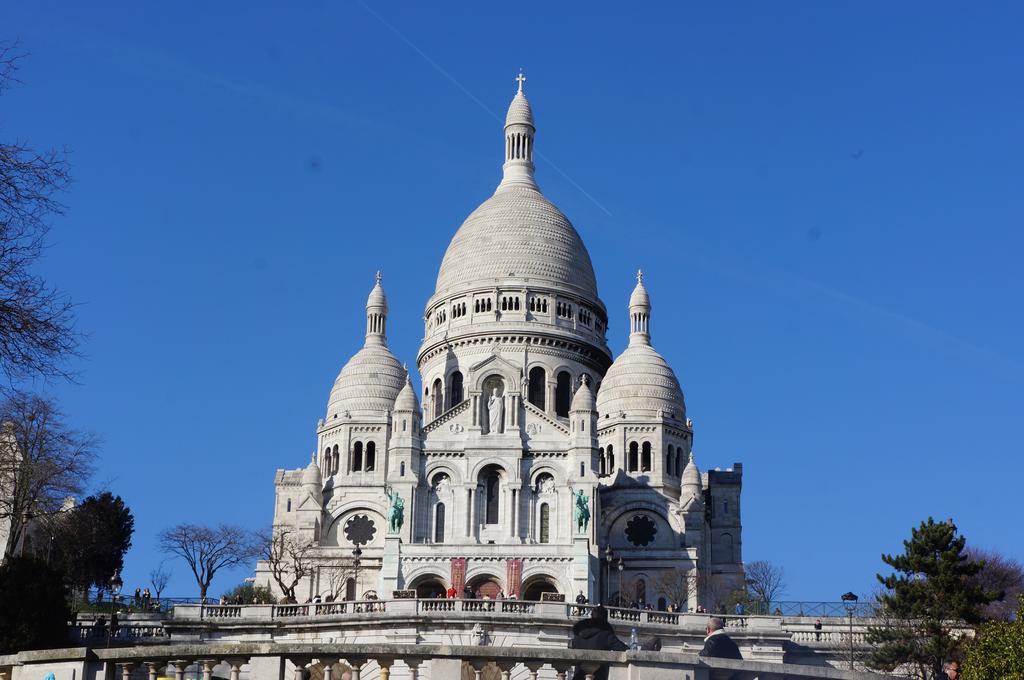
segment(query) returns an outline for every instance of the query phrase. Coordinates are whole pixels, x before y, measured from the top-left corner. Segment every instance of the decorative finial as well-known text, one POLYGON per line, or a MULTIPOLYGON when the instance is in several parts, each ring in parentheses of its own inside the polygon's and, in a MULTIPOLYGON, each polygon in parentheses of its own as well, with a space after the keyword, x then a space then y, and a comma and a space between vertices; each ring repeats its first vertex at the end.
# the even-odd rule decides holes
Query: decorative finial
POLYGON ((521 67, 518 75, 515 79, 518 83, 518 93, 523 93, 523 85, 526 80, 526 78, 523 72, 521 67))
POLYGON ((581 376, 581 384, 585 386, 589 386, 589 377, 586 373, 581 376))
POLYGON ((637 280, 638 284, 642 284, 643 282, 643 274, 642 269, 638 269, 637 274, 637 280))
POLYGON ((380 284, 382 280, 382 276, 380 270, 377 270, 375 278, 376 278, 376 284, 380 284))

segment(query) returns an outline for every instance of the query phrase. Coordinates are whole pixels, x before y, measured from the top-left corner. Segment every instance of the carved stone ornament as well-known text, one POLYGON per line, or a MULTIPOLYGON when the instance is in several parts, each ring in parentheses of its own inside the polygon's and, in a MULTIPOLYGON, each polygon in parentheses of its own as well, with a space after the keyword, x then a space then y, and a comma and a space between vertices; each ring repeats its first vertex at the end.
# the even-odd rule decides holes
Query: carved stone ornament
POLYGON ((365 545, 372 541, 377 529, 373 521, 366 515, 354 515, 347 520, 344 529, 344 533, 348 540, 355 545, 365 545))
POLYGON ((648 516, 643 514, 638 514, 631 518, 628 522, 625 530, 626 538, 634 545, 638 547, 646 546, 653 541, 657 532, 657 527, 653 520, 648 516))

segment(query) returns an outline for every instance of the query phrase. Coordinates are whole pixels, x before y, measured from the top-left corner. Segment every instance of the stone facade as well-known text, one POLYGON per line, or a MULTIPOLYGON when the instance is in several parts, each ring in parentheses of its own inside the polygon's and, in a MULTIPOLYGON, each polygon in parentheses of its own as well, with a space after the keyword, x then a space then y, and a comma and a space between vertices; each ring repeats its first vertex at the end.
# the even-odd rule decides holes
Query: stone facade
MULTIPOLYGON (((743 582, 740 501, 742 466, 700 474, 693 456, 693 428, 676 375, 651 344, 651 300, 640 273, 629 303, 629 346, 615 361, 606 341, 608 317, 586 247, 570 221, 541 193, 534 179, 534 117, 521 83, 506 117, 503 177, 495 193, 468 217, 450 242, 424 313, 424 337, 415 362, 423 389, 418 395, 407 371, 387 346, 388 305, 379 274, 367 301, 365 344, 339 372, 317 431, 317 454, 305 469, 277 471, 274 529, 313 544, 317 569, 295 592, 300 599, 316 594, 355 599, 375 590, 383 598, 396 589, 415 589, 423 597, 449 589, 538 600, 543 592, 559 592, 571 600, 581 591, 592 601, 645 601, 651 605, 712 606, 743 582)), ((277 589, 264 561, 257 566, 257 581, 277 589)))

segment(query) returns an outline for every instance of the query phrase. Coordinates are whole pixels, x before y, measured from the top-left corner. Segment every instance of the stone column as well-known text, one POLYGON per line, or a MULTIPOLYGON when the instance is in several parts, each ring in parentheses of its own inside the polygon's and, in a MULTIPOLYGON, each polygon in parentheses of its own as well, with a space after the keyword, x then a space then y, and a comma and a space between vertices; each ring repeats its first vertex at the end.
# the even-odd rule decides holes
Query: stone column
POLYGON ((131 674, 135 667, 133 663, 123 663, 122 666, 122 680, 130 680, 131 674))
POLYGON ((230 671, 229 680, 240 680, 240 671, 241 667, 245 662, 240 659, 230 659, 227 661, 230 666, 230 671))
MULTIPOLYGON (((213 669, 216 664, 216 660, 202 660, 203 680, 212 680, 213 669)), ((301 680, 301 678, 297 678, 296 680, 301 680)))
MULTIPOLYGON (((160 668, 162 668, 158 662, 145 662, 148 670, 148 680, 157 680, 160 668)), ((231 680, 237 680, 236 678, 231 680)))
POLYGON ((181 660, 172 662, 174 668, 175 680, 185 680, 185 671, 189 664, 188 661, 181 660))
POLYGON ((360 680, 361 670, 366 663, 366 659, 360 658, 346 658, 346 663, 350 666, 352 679, 350 680, 360 680))
POLYGON ((388 659, 386 658, 382 659, 378 658, 377 661, 380 671, 379 680, 389 680, 390 676, 390 669, 393 663, 393 659, 388 659))

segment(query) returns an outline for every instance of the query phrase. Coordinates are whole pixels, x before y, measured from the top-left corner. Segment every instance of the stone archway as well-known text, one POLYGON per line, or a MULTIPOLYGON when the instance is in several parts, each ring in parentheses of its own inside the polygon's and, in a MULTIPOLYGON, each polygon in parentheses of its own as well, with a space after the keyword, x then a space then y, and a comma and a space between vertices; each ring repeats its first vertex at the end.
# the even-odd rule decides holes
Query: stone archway
POLYGON ((483 598, 486 596, 492 599, 497 599, 503 591, 501 584, 497 577, 487 574, 482 574, 474 577, 469 581, 467 586, 472 594, 474 598, 483 598))
POLYGON ((422 599, 427 598, 445 597, 447 592, 447 586, 445 581, 441 576, 433 574, 425 574, 413 580, 408 587, 416 590, 417 597, 422 599))
POLYGON ((545 575, 539 575, 528 578, 524 583, 522 590, 522 600, 535 601, 540 601, 543 593, 559 593, 560 591, 556 582, 552 577, 545 575))

